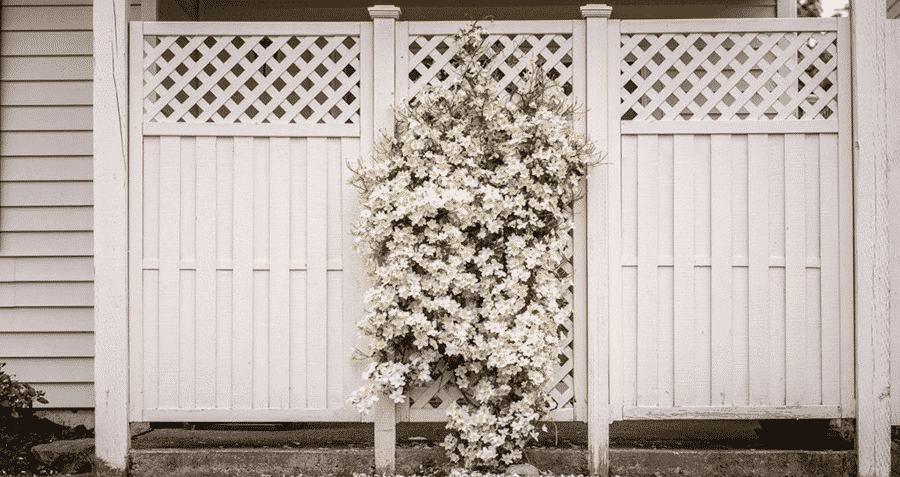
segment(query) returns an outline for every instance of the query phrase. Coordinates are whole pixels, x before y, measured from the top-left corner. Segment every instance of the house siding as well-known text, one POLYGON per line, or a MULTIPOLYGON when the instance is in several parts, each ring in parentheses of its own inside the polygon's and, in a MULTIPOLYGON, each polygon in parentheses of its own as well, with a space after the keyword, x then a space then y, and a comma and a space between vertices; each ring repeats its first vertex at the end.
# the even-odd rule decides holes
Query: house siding
MULTIPOLYGON (((84 0, 5 0, 0 3, 0 360, 16 378, 46 392, 50 407, 93 407, 93 305, 92 114, 92 3, 84 0)), ((130 18, 138 18, 139 4, 131 6, 130 18)))

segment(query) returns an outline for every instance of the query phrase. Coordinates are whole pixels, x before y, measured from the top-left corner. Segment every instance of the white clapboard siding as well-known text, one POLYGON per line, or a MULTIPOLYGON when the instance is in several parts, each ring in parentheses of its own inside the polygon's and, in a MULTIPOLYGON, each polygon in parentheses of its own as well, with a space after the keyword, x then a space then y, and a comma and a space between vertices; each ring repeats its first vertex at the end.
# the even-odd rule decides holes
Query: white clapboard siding
POLYGON ((802 134, 626 135, 622 137, 621 192, 621 269, 610 276, 620 276, 624 329, 617 347, 624 352, 622 403, 624 418, 693 418, 738 416, 742 408, 752 415, 790 417, 788 406, 796 410, 794 417, 839 417, 841 407, 849 404, 841 399, 841 343, 853 337, 844 331, 841 304, 850 271, 840 265, 841 254, 852 245, 838 241, 840 228, 851 226, 841 221, 839 204, 847 200, 849 177, 843 170, 848 157, 838 154, 838 133, 802 134))
MULTIPOLYGON (((93 272, 92 108, 92 5, 90 0, 4 0, 0 9, 0 199, 0 362, 9 361, 8 371, 19 374, 47 391, 51 407, 93 407, 93 272), (72 359, 71 376, 58 371, 72 359)), ((140 5, 134 4, 128 14, 135 20, 140 5)))
POLYGON ((344 400, 361 383, 358 372, 352 379, 343 374, 350 368, 353 350, 345 337, 354 333, 359 310, 347 316, 343 274, 344 242, 351 239, 342 207, 348 190, 345 162, 359 157, 359 138, 213 137, 144 137, 141 195, 142 259, 134 264, 140 268, 140 307, 134 316, 141 324, 141 341, 134 347, 140 363, 142 405, 135 419, 156 420, 216 420, 228 415, 228 420, 361 419, 344 400))

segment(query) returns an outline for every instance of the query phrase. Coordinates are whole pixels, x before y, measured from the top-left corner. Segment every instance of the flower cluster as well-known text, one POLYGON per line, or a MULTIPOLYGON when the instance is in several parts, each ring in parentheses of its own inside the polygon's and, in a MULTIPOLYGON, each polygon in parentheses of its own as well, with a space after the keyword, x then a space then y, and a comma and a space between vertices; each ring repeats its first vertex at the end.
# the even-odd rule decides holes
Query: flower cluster
POLYGON ((560 329, 573 312, 565 296, 572 280, 562 269, 573 221, 572 206, 578 185, 594 155, 586 140, 572 130, 573 109, 559 86, 548 79, 536 64, 521 76, 518 88, 505 94, 494 89, 489 66, 494 58, 479 27, 473 26, 455 35, 460 49, 453 64, 458 74, 441 85, 424 88, 408 106, 395 112, 395 133, 385 138, 373 160, 362 163, 352 177, 362 196, 361 214, 355 231, 359 251, 366 257, 373 285, 366 295, 366 312, 358 327, 370 341, 374 361, 365 372, 366 386, 353 394, 350 400, 365 412, 383 395, 402 403, 409 388, 427 384, 447 370, 465 398, 447 409, 449 435, 444 444, 452 461, 470 469, 490 469, 521 460, 524 444, 536 435, 535 422, 547 416, 552 406, 545 392, 559 359, 560 329))

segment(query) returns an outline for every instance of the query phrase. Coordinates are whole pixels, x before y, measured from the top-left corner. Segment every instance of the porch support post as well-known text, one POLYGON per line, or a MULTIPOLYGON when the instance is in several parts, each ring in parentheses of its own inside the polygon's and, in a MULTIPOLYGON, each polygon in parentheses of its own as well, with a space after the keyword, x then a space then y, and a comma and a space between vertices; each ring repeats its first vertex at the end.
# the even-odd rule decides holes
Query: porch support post
MULTIPOLYGON (((602 164, 591 168, 587 182, 587 240, 588 274, 587 299, 588 441, 590 474, 594 476, 607 477, 609 469, 609 354, 608 243, 606 189, 608 178, 608 167, 602 164)), ((612 8, 606 5, 586 5, 580 8, 586 23, 586 90, 587 130, 588 138, 597 144, 600 149, 609 151, 608 143, 611 139, 609 133, 609 104, 618 104, 618 85, 609 83, 608 56, 608 22, 612 8)))
POLYGON ((93 10, 94 79, 93 84, 93 137, 94 265, 95 411, 96 455, 95 472, 99 475, 125 475, 129 445, 128 406, 128 297, 127 226, 128 96, 128 41, 126 20, 130 5, 124 0, 95 0, 93 10))
POLYGON ((855 264, 856 370, 858 476, 863 477, 887 477, 890 472, 890 351, 889 346, 890 316, 889 287, 890 274, 888 189, 886 49, 886 0, 851 1, 851 37, 853 86, 854 216, 855 264))
MULTIPOLYGON (((395 33, 396 21, 400 15, 400 8, 390 5, 376 5, 368 9, 373 22, 373 122, 373 138, 377 143, 384 134, 392 134, 394 124, 392 107, 395 101, 395 33)), ((375 473, 383 475, 395 475, 396 421, 397 415, 396 406, 387 395, 382 395, 375 406, 374 429, 375 461, 375 473)))

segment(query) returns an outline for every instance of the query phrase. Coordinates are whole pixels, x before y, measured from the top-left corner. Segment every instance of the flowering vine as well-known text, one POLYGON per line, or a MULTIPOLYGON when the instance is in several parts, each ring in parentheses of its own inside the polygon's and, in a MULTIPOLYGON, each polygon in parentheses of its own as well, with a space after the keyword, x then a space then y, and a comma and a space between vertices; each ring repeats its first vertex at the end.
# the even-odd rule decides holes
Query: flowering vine
POLYGON ((574 225, 571 206, 587 166, 593 162, 593 148, 572 129, 573 110, 561 88, 534 64, 521 75, 520 85, 504 92, 497 91, 490 66, 497 53, 486 45, 482 29, 474 24, 453 37, 460 48, 452 63, 458 73, 440 85, 425 87, 409 105, 395 111, 395 133, 384 138, 373 160, 362 163, 351 178, 360 191, 362 206, 355 233, 359 251, 365 256, 373 284, 365 296, 366 312, 358 328, 371 342, 373 360, 364 374, 367 384, 349 398, 365 413, 383 394, 402 404, 410 388, 426 385, 446 372, 465 397, 447 410, 449 432, 444 443, 451 461, 466 468, 487 470, 520 461, 526 441, 537 436, 535 423, 549 414, 552 402, 545 392, 559 360, 560 328, 573 312, 565 297, 572 280, 563 269, 569 235, 574 225))

